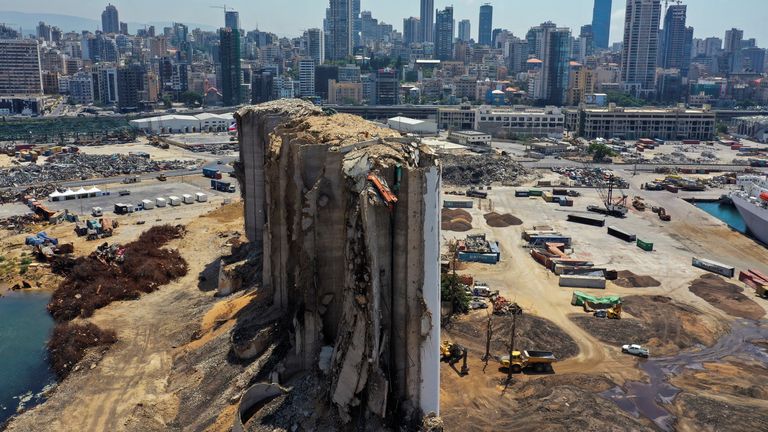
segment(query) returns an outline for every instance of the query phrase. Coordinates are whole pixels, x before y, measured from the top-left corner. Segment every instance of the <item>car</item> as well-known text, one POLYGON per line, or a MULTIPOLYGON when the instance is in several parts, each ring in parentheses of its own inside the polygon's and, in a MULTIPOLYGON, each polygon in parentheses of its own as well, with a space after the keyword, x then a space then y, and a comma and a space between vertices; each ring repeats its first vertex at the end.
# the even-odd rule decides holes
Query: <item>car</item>
POLYGON ((474 300, 469 303, 469 307, 471 310, 482 309, 486 309, 488 308, 488 304, 484 301, 480 300, 474 300))
POLYGON ((223 161, 222 160, 218 160, 217 163, 219 165, 223 164, 223 161))
POLYGON ((128 190, 122 190, 118 192, 119 196, 127 196, 131 194, 132 193, 128 190))
POLYGON ((628 354, 637 356, 645 358, 648 358, 650 354, 648 349, 636 344, 631 344, 627 345, 622 345, 622 352, 628 354))

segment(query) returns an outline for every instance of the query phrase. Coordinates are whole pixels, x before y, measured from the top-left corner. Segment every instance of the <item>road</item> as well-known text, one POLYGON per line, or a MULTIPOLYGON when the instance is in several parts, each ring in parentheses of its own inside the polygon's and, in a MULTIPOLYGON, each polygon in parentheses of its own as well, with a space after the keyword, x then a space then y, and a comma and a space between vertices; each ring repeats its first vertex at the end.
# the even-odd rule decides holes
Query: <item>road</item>
MULTIPOLYGON (((716 169, 722 171, 741 171, 750 167, 742 165, 715 165, 693 164, 686 165, 672 164, 637 164, 637 171, 653 172, 658 168, 697 169, 716 169)), ((525 167, 531 169, 545 169, 569 167, 583 167, 583 163, 573 161, 565 159, 546 158, 541 160, 532 162, 528 161, 520 163, 525 167)), ((615 170, 634 171, 635 164, 613 164, 595 164, 595 166, 608 169, 615 170)), ((752 167, 752 169, 762 172, 768 172, 768 168, 760 168, 752 167)))

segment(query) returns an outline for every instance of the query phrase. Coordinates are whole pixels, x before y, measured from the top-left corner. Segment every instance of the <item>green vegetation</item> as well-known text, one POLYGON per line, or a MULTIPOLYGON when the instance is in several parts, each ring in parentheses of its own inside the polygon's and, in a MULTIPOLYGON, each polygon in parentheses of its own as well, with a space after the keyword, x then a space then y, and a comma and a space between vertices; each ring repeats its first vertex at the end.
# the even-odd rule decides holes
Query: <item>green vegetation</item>
POLYGON ((196 107, 202 105, 203 99, 202 95, 191 91, 187 91, 180 95, 180 102, 184 103, 188 107, 196 107))
POLYGON ((728 132, 728 128, 726 124, 721 122, 718 122, 716 128, 716 132, 719 134, 727 134, 728 132))
POLYGON ((4 119, 0 116, 0 141, 11 140, 22 140, 36 142, 63 142, 65 137, 91 137, 122 133, 135 134, 130 127, 127 116, 101 117, 63 117, 36 119, 4 119))
POLYGON ((446 302, 451 302, 453 313, 466 313, 469 311, 470 295, 465 290, 464 285, 459 282, 458 276, 451 274, 443 274, 441 282, 441 301, 446 302))
POLYGON ((619 106, 624 107, 640 107, 649 105, 649 102, 639 98, 633 97, 629 95, 619 92, 608 92, 607 94, 609 103, 615 103, 619 106))
POLYGON ((164 95, 162 99, 163 104, 165 109, 168 109, 172 108, 173 99, 172 98, 170 95, 164 95))
POLYGON ((594 142, 589 145, 588 152, 593 155, 593 160, 596 162, 600 162, 609 157, 616 156, 616 152, 611 149, 611 148, 604 144, 594 142))

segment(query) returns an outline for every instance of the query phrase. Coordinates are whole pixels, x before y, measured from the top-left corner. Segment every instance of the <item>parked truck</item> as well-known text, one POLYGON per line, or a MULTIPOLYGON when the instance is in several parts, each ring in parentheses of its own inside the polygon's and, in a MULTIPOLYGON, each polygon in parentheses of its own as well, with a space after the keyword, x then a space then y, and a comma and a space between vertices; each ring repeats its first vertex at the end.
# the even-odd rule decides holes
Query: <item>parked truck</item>
POLYGON ((513 351, 511 363, 509 356, 501 356, 500 361, 502 368, 512 368, 512 372, 519 373, 525 370, 532 370, 539 373, 548 372, 553 372, 552 364, 558 361, 552 352, 542 351, 532 351, 526 350, 522 352, 517 351, 513 351))
POLYGON ((236 192, 235 186, 228 182, 219 180, 211 179, 211 188, 218 191, 232 193, 236 192))
POLYGON ((212 168, 203 168, 202 172, 205 177, 213 179, 219 179, 221 178, 221 174, 220 170, 212 168))

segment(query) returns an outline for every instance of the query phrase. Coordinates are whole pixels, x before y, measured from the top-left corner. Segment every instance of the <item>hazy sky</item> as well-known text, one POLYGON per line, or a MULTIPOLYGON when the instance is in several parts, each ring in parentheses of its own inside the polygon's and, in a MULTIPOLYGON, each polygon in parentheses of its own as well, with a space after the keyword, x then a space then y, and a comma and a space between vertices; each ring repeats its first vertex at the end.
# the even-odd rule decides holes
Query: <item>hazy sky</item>
MULTIPOLYGON (((143 22, 171 20, 223 26, 223 11, 210 6, 224 4, 239 11, 243 27, 247 30, 257 28, 284 36, 297 35, 306 28, 321 27, 327 0, 111 0, 118 7, 121 22, 143 22)), ((435 0, 435 8, 453 4, 456 21, 467 18, 472 21, 472 35, 476 40, 479 5, 488 1, 494 5, 494 28, 505 28, 522 37, 531 26, 550 20, 561 26, 570 27, 577 35, 580 26, 591 22, 593 0, 457 0, 451 1, 435 0)), ((726 29, 733 27, 745 29, 745 38, 755 37, 762 46, 768 45, 768 26, 764 23, 768 13, 768 0, 688 0, 688 24, 695 27, 695 37, 723 36, 726 29)), ((56 13, 100 19, 100 14, 107 2, 98 0, 0 0, 0 10, 56 13)), ((362 10, 372 10, 374 16, 402 30, 402 18, 419 15, 419 0, 362 0, 362 10)), ((611 41, 619 41, 622 37, 625 0, 614 0, 611 41)))

